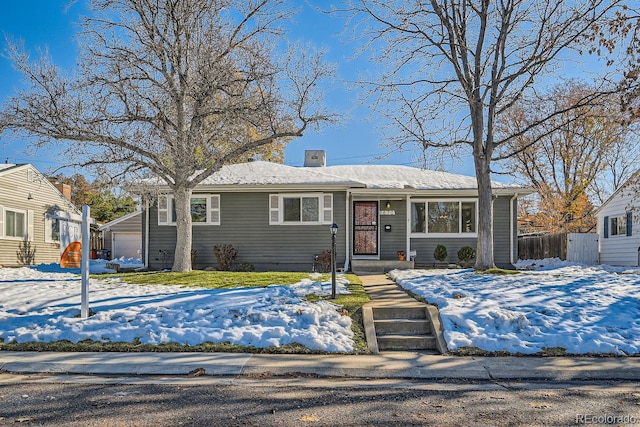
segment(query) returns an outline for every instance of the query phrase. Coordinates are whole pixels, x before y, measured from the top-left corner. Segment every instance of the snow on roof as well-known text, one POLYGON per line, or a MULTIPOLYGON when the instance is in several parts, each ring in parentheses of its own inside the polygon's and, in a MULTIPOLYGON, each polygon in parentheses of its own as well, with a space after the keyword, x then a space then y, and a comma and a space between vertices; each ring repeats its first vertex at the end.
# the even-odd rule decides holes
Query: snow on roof
MULTIPOLYGON (((444 172, 440 171, 426 170, 412 167, 397 165, 345 165, 343 166, 332 166, 320 168, 329 174, 359 181, 365 184, 367 188, 380 189, 401 189, 406 188, 410 189, 423 190, 456 189, 477 189, 477 182, 475 177, 444 172)), ((492 181, 493 188, 512 188, 513 186, 492 181)))
POLYGON ((10 169, 15 168, 19 166, 23 166, 25 165, 10 164, 4 163, 6 164, 0 164, 0 172, 3 171, 9 170, 10 169))
MULTIPOLYGON (((396 165, 350 165, 319 167, 296 167, 264 161, 253 162, 229 165, 223 167, 217 172, 203 181, 200 185, 211 186, 223 186, 234 185, 238 186, 265 185, 337 185, 352 188, 387 189, 440 190, 474 190, 478 187, 475 177, 396 165)), ((491 186, 495 189, 519 190, 522 186, 493 182, 491 186)), ((159 181, 149 180, 149 184, 159 181)))
POLYGON ((288 166, 282 164, 263 161, 256 161, 252 162, 223 166, 219 171, 204 180, 200 185, 293 185, 297 184, 312 185, 329 185, 333 184, 355 186, 362 186, 358 181, 324 173, 321 168, 309 168, 288 166))

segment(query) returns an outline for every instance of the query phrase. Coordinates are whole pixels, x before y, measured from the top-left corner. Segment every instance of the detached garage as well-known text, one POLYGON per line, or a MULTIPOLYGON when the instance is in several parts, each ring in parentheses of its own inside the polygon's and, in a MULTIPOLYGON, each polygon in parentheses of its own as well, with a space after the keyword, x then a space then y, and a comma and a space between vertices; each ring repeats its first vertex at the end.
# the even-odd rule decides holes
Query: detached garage
POLYGON ((98 229, 102 232, 103 244, 103 249, 109 252, 109 259, 128 258, 141 258, 142 238, 142 220, 141 211, 136 211, 105 224, 101 225, 98 229))

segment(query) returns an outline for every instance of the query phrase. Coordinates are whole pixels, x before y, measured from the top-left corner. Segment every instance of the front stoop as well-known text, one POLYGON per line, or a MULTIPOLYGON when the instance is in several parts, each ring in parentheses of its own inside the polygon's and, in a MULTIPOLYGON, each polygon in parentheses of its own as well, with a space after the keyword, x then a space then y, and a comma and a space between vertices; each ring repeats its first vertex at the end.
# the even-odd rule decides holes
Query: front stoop
POLYGON ((416 301, 415 303, 399 303, 395 305, 374 302, 363 305, 363 315, 365 327, 365 332, 369 348, 372 353, 393 350, 412 351, 419 350, 446 353, 446 344, 443 337, 439 320, 433 321, 432 316, 437 314, 437 309, 434 314, 428 307, 436 308, 416 301))

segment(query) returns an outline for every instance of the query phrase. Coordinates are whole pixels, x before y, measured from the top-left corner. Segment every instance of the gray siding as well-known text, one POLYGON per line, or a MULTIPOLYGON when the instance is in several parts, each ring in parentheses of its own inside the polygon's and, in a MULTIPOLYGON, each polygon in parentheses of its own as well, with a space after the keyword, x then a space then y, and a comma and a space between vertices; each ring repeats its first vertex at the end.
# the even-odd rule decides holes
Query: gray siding
POLYGON ((411 249, 416 251, 415 265, 419 267, 430 267, 442 264, 434 258, 434 253, 436 246, 440 244, 444 245, 447 249, 448 256, 445 262, 452 263, 458 263, 457 254, 458 250, 465 246, 470 246, 476 248, 477 238, 440 238, 436 239, 430 238, 411 238, 411 249))
MULTIPOLYGON (((212 251, 215 244, 230 244, 239 250, 236 264, 247 262, 253 264, 257 270, 310 271, 313 265, 313 256, 330 249, 331 241, 328 225, 269 225, 269 194, 276 192, 252 193, 220 193, 221 225, 193 225, 193 249, 197 251, 196 269, 218 265, 212 251)), ((406 201, 395 200, 390 202, 396 215, 379 215, 379 240, 380 260, 396 260, 398 250, 406 250, 406 201), (384 232, 384 225, 391 225, 392 232, 384 232)), ((175 226, 157 226, 157 210, 155 206, 150 209, 149 254, 149 268, 154 269, 171 268, 176 238, 175 226), (168 256, 163 266, 161 252, 165 251, 168 256)), ((410 249, 417 251, 416 266, 433 266, 436 262, 432 255, 436 246, 441 243, 448 248, 448 262, 457 263, 457 250, 464 246, 476 247, 476 238, 411 238, 410 249)), ((509 197, 498 197, 494 203, 494 254, 496 265, 505 267, 510 265, 509 243, 510 233, 509 197)), ((343 266, 345 258, 345 193, 336 191, 333 195, 334 208, 333 219, 340 227, 337 238, 337 266, 343 266)), ((380 210, 385 210, 386 199, 380 199, 380 210)), ((353 209, 351 205, 349 222, 353 222, 353 209)), ((144 231, 145 216, 143 212, 141 227, 144 231)), ((350 244, 353 245, 353 235, 349 235, 350 244)), ((514 225, 514 246, 517 239, 514 225)))
POLYGON ((510 247, 517 252, 517 233, 514 228, 512 234, 510 224, 510 197, 498 197, 494 202, 494 260, 496 265, 500 267, 510 267, 510 247), (514 239, 510 246, 510 238, 513 234, 514 239))
MULTIPOLYGON (((438 264, 433 255, 437 245, 442 243, 447 249, 448 255, 447 262, 452 263, 458 263, 457 251, 464 246, 469 246, 475 249, 477 245, 477 238, 411 238, 411 249, 417 251, 417 255, 415 261, 417 266, 427 267, 438 264)), ((510 201, 510 197, 498 197, 494 202, 494 260, 497 266, 504 267, 511 267, 509 250, 510 248, 509 241, 511 236, 510 231, 510 216, 509 211, 510 201)), ((513 237, 512 247, 517 251, 517 242, 516 225, 514 220, 513 229, 513 237)), ((516 205, 513 210, 517 210, 516 205)))
MULTIPOLYGON (((48 210, 70 211, 70 207, 65 201, 61 193, 51 186, 42 175, 36 175, 43 181, 35 180, 29 183, 28 176, 28 168, 24 168, 11 172, 9 171, 0 177, 0 206, 33 212, 33 238, 30 246, 36 249, 35 258, 35 264, 60 262, 60 245, 56 243, 45 243, 45 215, 48 210), (30 192, 33 197, 32 201, 27 199, 30 192)), ((20 241, 13 239, 0 237, 0 266, 18 266, 17 253, 20 241)))
MULTIPOLYGON (((397 260, 397 251, 401 250, 406 251, 406 200, 395 200, 391 202, 391 210, 395 211, 395 215, 379 215, 380 230, 380 260, 397 260), (391 225, 391 231, 385 231, 385 225, 391 225)), ((380 211, 387 210, 385 206, 387 200, 380 200, 380 211)), ((406 254, 408 260, 409 254, 406 254)))
MULTIPOLYGON (((313 256, 331 248, 331 237, 329 225, 269 225, 269 192, 263 193, 220 193, 221 225, 194 225, 192 248, 198 252, 195 268, 203 268, 217 265, 213 252, 215 244, 232 244, 238 251, 237 264, 244 262, 252 263, 257 270, 288 270, 311 271, 313 264, 313 256)), ((166 267, 171 267, 176 237, 176 228, 172 226, 157 226, 157 210, 154 206, 150 211, 149 250, 149 267, 153 269, 162 268, 160 251, 166 251, 171 255, 166 267)), ((345 193, 333 193, 333 220, 341 226, 336 241, 337 266, 344 265, 345 229, 341 224, 345 216, 345 193)))

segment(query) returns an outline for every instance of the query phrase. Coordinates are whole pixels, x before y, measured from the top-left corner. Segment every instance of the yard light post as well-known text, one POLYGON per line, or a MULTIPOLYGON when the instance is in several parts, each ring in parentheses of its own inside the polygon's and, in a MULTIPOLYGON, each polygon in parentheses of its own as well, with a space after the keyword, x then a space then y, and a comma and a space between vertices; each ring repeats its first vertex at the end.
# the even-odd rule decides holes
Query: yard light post
POLYGON ((331 299, 336 299, 336 254, 335 256, 336 248, 336 237, 338 229, 338 225, 334 223, 330 227, 332 239, 331 262, 332 277, 331 280, 332 286, 332 290, 331 299))

